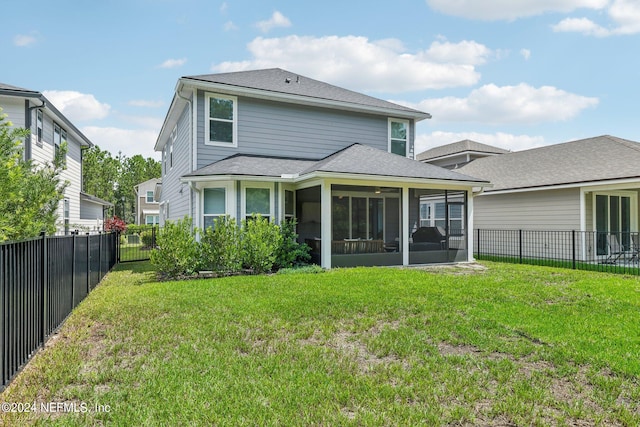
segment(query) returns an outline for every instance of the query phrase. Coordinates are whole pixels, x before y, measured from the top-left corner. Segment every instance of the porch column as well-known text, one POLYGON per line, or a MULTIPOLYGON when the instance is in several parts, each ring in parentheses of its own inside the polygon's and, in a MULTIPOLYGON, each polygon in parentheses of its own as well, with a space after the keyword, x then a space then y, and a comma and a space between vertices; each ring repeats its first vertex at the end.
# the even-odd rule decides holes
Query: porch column
POLYGON ((331 205, 332 198, 331 197, 331 184, 324 181, 321 185, 321 267, 328 269, 331 269, 331 258, 332 236, 331 205))
POLYGON ((474 244, 474 224, 473 220, 474 216, 474 205, 473 188, 466 191, 467 197, 467 216, 466 220, 467 240, 467 261, 475 261, 473 254, 474 244))
POLYGON ((409 238, 410 234, 409 215, 409 187, 402 187, 402 233, 401 237, 403 265, 408 267, 409 263, 409 238))

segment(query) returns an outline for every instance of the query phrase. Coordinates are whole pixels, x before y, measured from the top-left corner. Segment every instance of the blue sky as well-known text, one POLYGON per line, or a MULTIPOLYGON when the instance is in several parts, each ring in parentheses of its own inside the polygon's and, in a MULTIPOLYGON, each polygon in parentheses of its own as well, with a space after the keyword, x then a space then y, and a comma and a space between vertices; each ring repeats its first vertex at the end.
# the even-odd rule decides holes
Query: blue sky
POLYGON ((640 0, 396 0, 392 2, 372 2, 367 0, 307 2, 303 1, 107 0, 101 2, 32 0, 4 6, 0 28, 1 82, 42 92, 96 144, 114 154, 160 156, 152 150, 179 77, 237 70, 279 67, 296 73, 430 112, 434 118, 420 123, 416 131, 417 151, 467 138, 513 150, 518 150, 604 134, 640 141, 637 101, 640 97, 640 0))

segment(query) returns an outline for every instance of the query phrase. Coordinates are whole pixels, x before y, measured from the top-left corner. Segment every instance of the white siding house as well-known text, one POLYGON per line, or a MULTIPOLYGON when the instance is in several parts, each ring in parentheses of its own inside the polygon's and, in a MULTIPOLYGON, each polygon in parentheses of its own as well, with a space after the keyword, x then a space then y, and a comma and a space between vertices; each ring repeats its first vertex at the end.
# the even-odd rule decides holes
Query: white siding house
POLYGON ((39 92, 0 83, 0 106, 14 126, 29 129, 31 135, 24 140, 24 156, 39 165, 53 162, 56 147, 65 142, 67 142, 66 167, 59 177, 70 184, 66 187, 58 212, 58 231, 63 232, 78 229, 87 231, 102 230, 105 209, 112 204, 82 192, 82 149, 93 145, 54 105, 39 92))

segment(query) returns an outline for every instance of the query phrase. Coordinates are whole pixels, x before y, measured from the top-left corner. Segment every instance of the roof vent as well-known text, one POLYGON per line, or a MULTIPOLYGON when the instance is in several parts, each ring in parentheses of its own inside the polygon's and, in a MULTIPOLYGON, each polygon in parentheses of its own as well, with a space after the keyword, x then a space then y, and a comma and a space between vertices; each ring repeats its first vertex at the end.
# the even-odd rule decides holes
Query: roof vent
POLYGON ((291 79, 289 78, 285 78, 285 83, 289 84, 290 82, 291 84, 291 79))

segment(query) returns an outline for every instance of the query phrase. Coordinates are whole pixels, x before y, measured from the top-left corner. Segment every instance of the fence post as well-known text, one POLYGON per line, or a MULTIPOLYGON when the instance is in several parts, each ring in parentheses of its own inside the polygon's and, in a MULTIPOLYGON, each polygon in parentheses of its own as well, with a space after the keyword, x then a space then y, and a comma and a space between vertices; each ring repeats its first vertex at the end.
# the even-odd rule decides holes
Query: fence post
POLYGON ((103 279, 102 278, 102 244, 103 238, 102 231, 100 231, 98 235, 99 239, 98 255, 99 263, 99 280, 103 279))
POLYGON ((523 243, 522 239, 523 235, 523 230, 521 229, 519 229, 519 263, 522 264, 523 257, 522 256, 523 243))
POLYGON ((482 256, 481 255, 480 250, 480 229, 477 229, 477 236, 476 240, 477 244, 477 252, 476 252, 478 257, 482 256))
POLYGON ((42 230, 41 235, 42 239, 41 242, 42 246, 41 251, 42 278, 41 289, 41 316, 42 314, 41 324, 40 345, 44 346, 46 337, 48 309, 47 308, 47 292, 48 270, 47 247, 46 231, 42 230))
POLYGON ((87 295, 89 294, 90 290, 90 279, 91 275, 90 266, 91 266, 90 262, 91 256, 90 258, 91 251, 90 242, 91 244, 90 237, 90 233, 86 232, 87 244, 87 276, 86 287, 87 295))
POLYGON ((121 253, 120 234, 120 230, 116 230, 115 234, 116 236, 116 255, 117 263, 120 263, 121 261, 121 253))
POLYGON ((73 233, 72 231, 73 238, 72 243, 72 269, 71 292, 71 307, 74 308, 75 292, 75 285, 76 279, 75 281, 76 247, 76 236, 78 232, 76 229, 73 233))
POLYGON ((574 230, 572 230, 572 268, 575 269, 576 269, 576 231, 574 230))

